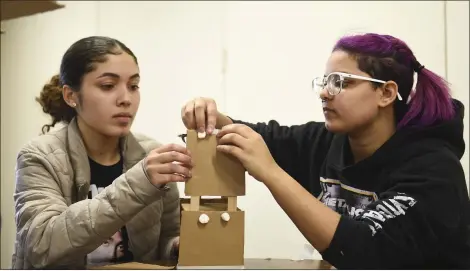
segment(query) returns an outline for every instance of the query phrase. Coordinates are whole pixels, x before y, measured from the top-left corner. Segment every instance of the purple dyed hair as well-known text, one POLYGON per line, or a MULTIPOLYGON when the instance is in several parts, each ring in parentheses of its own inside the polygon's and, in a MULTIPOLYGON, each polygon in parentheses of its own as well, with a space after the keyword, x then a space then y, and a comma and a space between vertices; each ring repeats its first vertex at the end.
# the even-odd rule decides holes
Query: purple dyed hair
MULTIPOLYGON (((428 126, 440 121, 444 121, 452 119, 455 113, 448 83, 441 77, 426 68, 422 68, 411 50, 404 42, 397 38, 387 35, 382 35, 371 33, 358 35, 347 36, 340 39, 334 47, 333 51, 339 50, 344 51, 351 55, 357 60, 359 69, 375 78, 386 81, 393 81, 397 83, 399 92, 403 98, 403 101, 396 100, 394 106, 397 125, 398 129, 411 126, 428 126), (413 96, 411 92, 414 80, 413 75, 415 71, 419 71, 416 91, 413 96), (406 102, 411 93, 411 99, 407 106, 406 102)), ((381 84, 374 84, 378 87, 381 84)))

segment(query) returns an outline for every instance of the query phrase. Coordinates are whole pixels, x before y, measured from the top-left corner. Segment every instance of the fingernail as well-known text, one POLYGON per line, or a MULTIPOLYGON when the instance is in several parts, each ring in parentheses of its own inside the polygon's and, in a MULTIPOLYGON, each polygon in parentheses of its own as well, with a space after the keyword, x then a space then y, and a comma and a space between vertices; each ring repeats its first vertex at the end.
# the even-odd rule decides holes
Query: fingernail
POLYGON ((198 137, 199 139, 207 137, 206 136, 206 132, 198 132, 198 137))
POLYGON ((209 126, 207 130, 207 133, 210 134, 213 132, 214 128, 211 126, 209 126))

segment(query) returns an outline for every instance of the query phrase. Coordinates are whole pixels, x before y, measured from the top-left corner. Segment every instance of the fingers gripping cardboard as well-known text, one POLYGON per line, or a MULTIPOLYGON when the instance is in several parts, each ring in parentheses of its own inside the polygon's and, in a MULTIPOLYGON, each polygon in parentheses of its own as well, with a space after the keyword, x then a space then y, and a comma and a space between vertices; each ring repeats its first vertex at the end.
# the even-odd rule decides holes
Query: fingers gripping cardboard
POLYGON ((186 139, 187 147, 191 153, 195 166, 192 170, 192 177, 185 183, 185 194, 192 196, 241 196, 245 195, 245 170, 242 164, 235 158, 229 155, 220 152, 216 150, 217 140, 215 135, 207 135, 204 139, 199 139, 195 130, 188 130, 186 139))

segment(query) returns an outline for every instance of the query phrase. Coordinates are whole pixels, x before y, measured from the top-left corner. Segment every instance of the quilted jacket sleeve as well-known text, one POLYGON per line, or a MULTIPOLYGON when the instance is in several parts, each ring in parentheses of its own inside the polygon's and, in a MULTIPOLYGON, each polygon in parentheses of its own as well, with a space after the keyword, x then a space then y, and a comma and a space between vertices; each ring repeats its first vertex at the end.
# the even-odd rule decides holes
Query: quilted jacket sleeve
POLYGON ((59 172, 57 163, 50 163, 56 159, 54 154, 45 154, 30 148, 21 151, 18 155, 16 173, 16 190, 14 195, 16 216, 16 223, 19 240, 23 245, 24 258, 33 266, 40 269, 49 266, 57 266, 66 265, 76 261, 78 255, 85 255, 92 251, 110 236, 118 230, 137 213, 148 205, 162 197, 164 192, 151 184, 145 174, 141 161, 118 178, 93 199, 83 200, 68 206, 59 186, 59 172))
POLYGON ((161 221, 161 232, 159 246, 160 252, 159 259, 170 260, 174 255, 175 250, 177 249, 179 244, 180 226, 180 199, 177 185, 174 183, 169 183, 170 189, 168 193, 163 202, 164 208, 161 221))
MULTIPOLYGON (((163 199, 163 211, 161 221, 161 229, 158 247, 158 253, 157 258, 163 260, 171 260, 179 246, 180 224, 180 196, 177 184, 175 183, 168 183, 169 189, 166 195, 163 199)), ((141 145, 145 150, 147 154, 152 150, 162 146, 162 144, 149 137, 142 134, 135 134, 136 137, 141 145)))

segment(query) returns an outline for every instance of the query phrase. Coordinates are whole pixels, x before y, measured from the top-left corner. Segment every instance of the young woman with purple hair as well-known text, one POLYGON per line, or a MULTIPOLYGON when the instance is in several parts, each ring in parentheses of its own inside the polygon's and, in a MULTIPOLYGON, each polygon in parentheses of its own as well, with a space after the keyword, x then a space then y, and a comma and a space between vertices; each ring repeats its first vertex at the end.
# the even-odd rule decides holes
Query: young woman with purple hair
POLYGON ((210 134, 216 128, 220 129, 218 135, 218 150, 233 155, 241 161, 250 175, 264 183, 278 203, 310 243, 336 268, 359 269, 402 269, 470 268, 470 210, 464 172, 460 160, 464 152, 463 127, 464 108, 461 102, 451 98, 449 87, 443 79, 420 64, 409 47, 401 40, 388 35, 365 34, 344 37, 337 42, 326 64, 325 75, 314 80, 313 85, 319 92, 324 110, 325 122, 313 122, 287 127, 275 121, 253 124, 232 119, 219 112, 213 99, 197 98, 182 107, 182 118, 187 128, 210 134))

